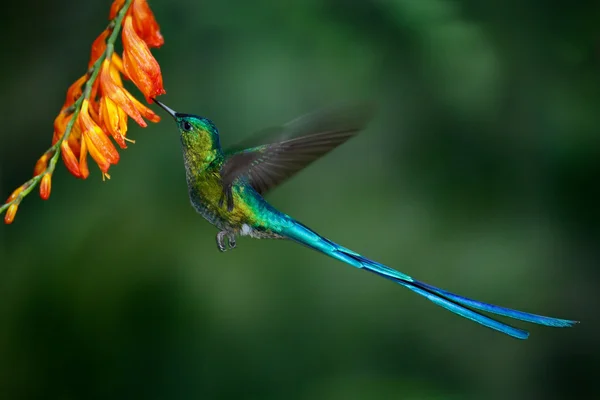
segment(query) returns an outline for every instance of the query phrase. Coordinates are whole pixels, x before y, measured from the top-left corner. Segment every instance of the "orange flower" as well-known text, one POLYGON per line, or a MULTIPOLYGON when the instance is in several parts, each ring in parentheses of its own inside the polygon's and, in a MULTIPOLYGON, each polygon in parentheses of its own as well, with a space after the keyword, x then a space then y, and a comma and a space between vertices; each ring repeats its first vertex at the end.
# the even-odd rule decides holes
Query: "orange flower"
MULTIPOLYGON (((159 26, 148 4, 147 0, 134 0, 128 14, 132 16, 134 29, 141 38, 150 47, 161 47, 164 43, 164 39, 159 30, 159 26)), ((124 4, 125 0, 115 0, 111 7, 109 18, 113 19, 124 4)))
POLYGON ((126 137, 128 116, 143 127, 147 126, 145 119, 154 122, 159 122, 161 118, 123 87, 122 77, 131 80, 143 94, 149 103, 154 97, 165 93, 160 67, 148 47, 159 47, 165 42, 146 0, 115 0, 111 7, 111 24, 93 41, 87 73, 79 78, 68 88, 63 106, 54 121, 52 145, 37 161, 34 168, 34 178, 15 190, 4 205, 0 206, 2 211, 6 211, 5 220, 6 224, 13 223, 20 202, 28 187, 39 184, 40 197, 45 200, 50 196, 56 157, 60 154, 65 165, 71 174, 78 178, 85 179, 89 176, 88 153, 98 165, 104 178, 110 178, 108 171, 110 166, 118 163, 120 156, 110 137, 122 148, 126 148, 126 141, 134 142, 126 137), (122 57, 114 52, 114 38, 120 29, 124 49, 122 57), (124 16, 120 11, 127 4, 129 7, 124 16), (101 64, 97 65, 98 60, 102 60, 101 64))
POLYGON ((81 111, 79 115, 78 121, 86 147, 92 157, 97 163, 103 173, 107 173, 111 164, 117 164, 119 160, 119 154, 113 144, 102 130, 92 118, 89 113, 89 101, 84 99, 81 107, 81 111))
POLYGON ((132 6, 131 10, 133 18, 133 24, 136 31, 141 38, 150 47, 161 47, 164 43, 164 39, 159 30, 159 26, 146 0, 134 0, 132 6))
MULTIPOLYGON (((154 122, 160 121, 160 117, 139 101, 123 87, 121 74, 132 80, 145 96, 148 102, 154 97, 165 93, 160 68, 150 51, 148 46, 156 47, 162 45, 163 41, 159 28, 146 0, 134 0, 122 23, 123 59, 115 53, 103 60, 98 78, 94 83, 91 91, 81 103, 81 109, 77 120, 73 125, 69 136, 66 142, 61 143, 62 158, 69 171, 75 176, 84 179, 88 177, 87 156, 89 152, 105 176, 109 167, 119 161, 119 155, 109 136, 122 148, 126 148, 126 141, 132 141, 126 138, 128 115, 142 127, 148 126, 144 119, 154 122)), ((83 90, 82 86, 90 77, 86 74, 80 78, 69 88, 63 109, 54 122, 53 144, 61 139, 73 115, 69 108, 80 98, 83 90)), ((111 30, 104 30, 93 42, 88 69, 107 51, 106 41, 111 30)), ((115 0, 111 7, 111 19, 116 16, 126 0, 115 0)), ((45 171, 41 160, 36 171, 39 175, 45 171)))
POLYGON ((122 83, 118 77, 118 73, 116 74, 111 70, 111 66, 109 60, 104 60, 100 74, 100 86, 103 95, 108 97, 121 108, 142 127, 146 127, 147 125, 143 119, 139 111, 135 106, 128 95, 128 92, 122 87, 122 83))
POLYGON ((126 148, 125 136, 127 131, 127 115, 123 109, 118 107, 114 101, 107 96, 103 96, 100 101, 100 106, 99 117, 107 131, 111 134, 114 140, 118 143, 121 148, 126 148))
POLYGON ((124 22, 122 36, 124 52, 123 53, 123 62, 124 68, 128 76, 135 84, 145 96, 148 103, 151 103, 153 98, 166 92, 163 87, 161 71, 157 61, 152 55, 147 45, 138 35, 133 28, 131 16, 126 16, 124 22))

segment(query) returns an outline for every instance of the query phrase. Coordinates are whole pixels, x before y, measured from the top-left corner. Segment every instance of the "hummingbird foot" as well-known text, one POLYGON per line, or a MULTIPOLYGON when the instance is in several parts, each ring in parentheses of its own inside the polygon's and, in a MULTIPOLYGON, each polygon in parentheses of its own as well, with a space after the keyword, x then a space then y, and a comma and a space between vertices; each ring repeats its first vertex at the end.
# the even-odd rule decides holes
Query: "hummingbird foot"
POLYGON ((216 240, 219 251, 224 252, 228 250, 234 249, 236 246, 236 241, 234 233, 224 230, 217 233, 216 240))

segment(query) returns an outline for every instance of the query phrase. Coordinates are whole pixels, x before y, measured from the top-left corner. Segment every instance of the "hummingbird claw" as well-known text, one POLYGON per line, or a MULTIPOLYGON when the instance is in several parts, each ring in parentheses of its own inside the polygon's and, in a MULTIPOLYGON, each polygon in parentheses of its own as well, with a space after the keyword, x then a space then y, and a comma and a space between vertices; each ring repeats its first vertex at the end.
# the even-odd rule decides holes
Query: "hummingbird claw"
POLYGON ((228 236, 229 246, 230 249, 234 249, 236 246, 236 242, 235 235, 232 233, 231 232, 228 236))
POLYGON ((217 246, 219 251, 224 252, 228 250, 234 249, 236 246, 235 234, 224 230, 218 233, 216 237, 217 246), (225 239, 225 238, 227 238, 227 243, 225 239))
POLYGON ((226 247, 224 238, 227 233, 226 231, 221 231, 217 234, 216 239, 216 240, 219 251, 224 252, 227 250, 226 247))

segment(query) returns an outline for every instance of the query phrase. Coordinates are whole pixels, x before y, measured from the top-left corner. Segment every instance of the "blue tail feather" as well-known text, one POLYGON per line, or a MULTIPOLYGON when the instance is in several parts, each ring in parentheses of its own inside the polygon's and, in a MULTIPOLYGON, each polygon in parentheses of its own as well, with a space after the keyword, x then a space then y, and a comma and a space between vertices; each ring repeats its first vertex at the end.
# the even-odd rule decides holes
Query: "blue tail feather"
POLYGON ((506 334, 519 339, 526 339, 530 336, 527 331, 513 327, 507 324, 481 314, 460 305, 446 298, 436 295, 417 286, 404 283, 400 283, 404 286, 425 297, 435 304, 445 308, 450 311, 458 315, 469 319, 482 325, 506 334))
POLYGON ((390 276, 385 268, 383 274, 381 268, 383 265, 361 256, 359 256, 364 269, 395 282, 417 293, 431 301, 435 304, 444 308, 458 315, 471 320, 489 328, 493 329, 519 339, 527 339, 529 335, 527 331, 519 329, 484 315, 465 307, 459 303, 445 296, 438 294, 427 285, 421 286, 421 282, 413 280, 407 281, 390 276))
POLYGON ((416 280, 411 277, 396 270, 362 256, 331 241, 319 235, 300 223, 294 221, 282 233, 289 238, 307 246, 358 268, 362 268, 399 284, 417 293, 438 305, 456 314, 493 329, 519 339, 526 339, 530 335, 527 331, 516 328, 474 311, 473 309, 537 324, 555 327, 570 327, 579 322, 549 317, 533 314, 485 303, 455 294, 416 280))
POLYGON ((478 301, 458 295, 452 293, 435 287, 422 282, 418 282, 419 285, 430 290, 435 293, 440 295, 462 305, 486 312, 508 317, 532 323, 554 327, 571 327, 577 323, 577 321, 568 320, 549 317, 539 315, 520 311, 482 302, 478 301))

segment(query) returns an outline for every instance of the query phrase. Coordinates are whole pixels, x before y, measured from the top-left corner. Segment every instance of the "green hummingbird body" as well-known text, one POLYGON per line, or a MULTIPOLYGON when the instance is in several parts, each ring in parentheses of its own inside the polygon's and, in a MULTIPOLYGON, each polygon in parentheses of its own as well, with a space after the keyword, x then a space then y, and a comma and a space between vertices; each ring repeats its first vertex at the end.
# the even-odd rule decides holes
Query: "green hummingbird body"
POLYGON ((217 235, 217 247, 222 251, 236 247, 235 238, 240 235, 258 238, 278 238, 292 240, 357 268, 366 270, 394 282, 463 317, 516 338, 526 339, 529 333, 484 315, 481 311, 542 325, 557 327, 571 327, 576 321, 548 317, 506 308, 482 302, 455 294, 417 280, 403 273, 367 258, 320 235, 291 217, 278 211, 263 198, 266 193, 314 161, 354 136, 363 129, 371 115, 367 107, 334 109, 315 113, 293 121, 277 129, 278 140, 251 147, 223 152, 218 130, 210 120, 194 115, 177 113, 158 101, 153 100, 174 118, 179 128, 185 164, 186 176, 191 203, 202 216, 221 231, 217 235))
POLYGON ((189 196, 193 207, 210 223, 230 235, 240 235, 258 238, 280 238, 281 236, 271 229, 269 216, 274 217, 273 208, 259 196, 257 192, 243 179, 237 180, 232 186, 233 208, 227 210, 222 201, 223 189, 221 172, 226 159, 221 148, 217 129, 212 122, 206 119, 196 117, 194 128, 197 134, 183 135, 181 137, 189 196))
POLYGON ((256 192, 246 183, 232 185, 233 203, 233 209, 229 212, 219 201, 223 191, 221 180, 220 169, 223 163, 216 163, 205 170, 195 173, 186 172, 190 199, 193 206, 206 220, 220 229, 236 235, 249 236, 257 238, 277 238, 282 237, 269 227, 269 219, 264 217, 272 214, 272 209, 269 204, 261 200, 256 192))

